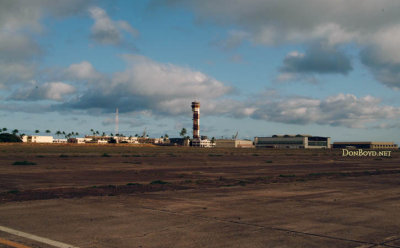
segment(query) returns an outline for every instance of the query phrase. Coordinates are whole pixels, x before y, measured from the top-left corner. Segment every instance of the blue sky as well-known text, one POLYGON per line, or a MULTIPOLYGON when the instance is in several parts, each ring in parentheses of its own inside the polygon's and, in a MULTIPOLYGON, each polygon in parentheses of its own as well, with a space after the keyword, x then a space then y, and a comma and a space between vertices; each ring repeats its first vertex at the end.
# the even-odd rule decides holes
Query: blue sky
POLYGON ((301 2, 264 0, 202 0, 93 1, 80 0, 62 1, 52 0, 0 1, 0 126, 31 134, 35 129, 89 134, 91 128, 109 133, 115 131, 114 116, 115 108, 119 108, 120 132, 127 135, 140 133, 146 128, 151 136, 158 137, 167 133, 172 137, 177 136, 182 126, 191 131, 191 101, 195 99, 201 102, 201 134, 213 137, 230 137, 238 131, 241 138, 288 133, 292 134, 303 133, 332 137, 334 141, 353 140, 400 141, 400 91, 400 53, 397 48, 400 43, 400 3, 388 0, 377 1, 369 0, 305 0, 301 2))

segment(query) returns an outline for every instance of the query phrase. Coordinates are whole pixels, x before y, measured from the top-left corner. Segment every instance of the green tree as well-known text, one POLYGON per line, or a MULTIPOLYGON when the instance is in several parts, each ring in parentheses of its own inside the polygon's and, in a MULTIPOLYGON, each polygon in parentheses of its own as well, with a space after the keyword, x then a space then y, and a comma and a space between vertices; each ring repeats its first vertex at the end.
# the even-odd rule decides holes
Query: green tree
POLYGON ((1 133, 0 136, 0 142, 22 142, 21 138, 18 136, 14 134, 5 133, 1 133))
POLYGON ((187 132, 186 128, 182 128, 181 132, 178 134, 183 138, 187 133, 187 132))
POLYGON ((35 130, 36 135, 37 134, 41 132, 39 130, 35 130))
POLYGON ((17 135, 15 134, 19 133, 19 130, 18 129, 14 129, 12 132, 12 134, 17 135))
POLYGON ((62 132, 58 130, 55 134, 56 134, 57 138, 58 137, 62 134, 62 132))
POLYGON ((45 132, 48 134, 52 133, 51 132, 51 131, 47 129, 45 132))
POLYGON ((5 132, 7 131, 7 128, 3 127, 5 128, 2 128, 2 131, 5 132))

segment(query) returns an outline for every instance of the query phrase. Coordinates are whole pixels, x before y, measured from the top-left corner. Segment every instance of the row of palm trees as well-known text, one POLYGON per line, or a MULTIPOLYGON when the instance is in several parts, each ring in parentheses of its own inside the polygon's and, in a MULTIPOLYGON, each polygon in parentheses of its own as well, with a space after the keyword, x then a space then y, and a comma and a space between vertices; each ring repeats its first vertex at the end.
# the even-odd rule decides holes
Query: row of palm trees
MULTIPOLYGON (((64 136, 65 138, 69 138, 79 136, 79 133, 73 131, 69 133, 64 132, 59 130, 54 133, 59 139, 59 136, 64 136)), ((18 129, 14 129, 11 133, 15 135, 18 135, 21 137, 25 135, 24 133, 20 133, 20 135, 18 129)), ((97 136, 96 135, 100 136, 100 132, 98 130, 90 129, 91 132, 93 136, 97 136)), ((5 127, 4 128, 0 128, 0 133, 5 133, 9 130, 5 127)), ((186 129, 183 128, 180 134, 183 137, 186 133, 186 129)), ((161 137, 161 138, 168 139, 170 135, 166 134, 162 136, 161 137)), ((125 136, 121 133, 117 133, 115 136, 121 137, 125 136)), ((48 129, 44 131, 47 134, 51 134, 51 130, 48 129)), ((39 134, 40 130, 37 129, 33 132, 35 132, 35 134, 39 134)), ((102 132, 101 136, 107 136, 105 132, 102 132)), ((137 134, 133 135, 136 137, 144 137, 137 134)), ((110 133, 110 136, 114 136, 114 133, 110 133)), ((150 135, 146 135, 147 138, 150 135)))

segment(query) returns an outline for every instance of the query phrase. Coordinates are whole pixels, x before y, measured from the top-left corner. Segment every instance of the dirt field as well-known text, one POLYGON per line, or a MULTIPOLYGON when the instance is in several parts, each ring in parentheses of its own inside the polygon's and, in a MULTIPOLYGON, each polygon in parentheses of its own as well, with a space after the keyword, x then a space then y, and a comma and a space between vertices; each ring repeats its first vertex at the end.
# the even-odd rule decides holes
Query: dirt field
MULTIPOLYGON (((177 147, 144 147, 121 145, 18 145, 0 145, 0 225, 83 248, 90 247, 320 247, 400 247, 400 152, 392 152, 392 157, 341 157, 341 150, 269 150, 247 149, 201 149, 177 147)), ((53 247, 48 245, 0 231, 0 237, 30 247, 53 247)), ((0 248, 13 246, 2 244, 0 239, 0 248)))

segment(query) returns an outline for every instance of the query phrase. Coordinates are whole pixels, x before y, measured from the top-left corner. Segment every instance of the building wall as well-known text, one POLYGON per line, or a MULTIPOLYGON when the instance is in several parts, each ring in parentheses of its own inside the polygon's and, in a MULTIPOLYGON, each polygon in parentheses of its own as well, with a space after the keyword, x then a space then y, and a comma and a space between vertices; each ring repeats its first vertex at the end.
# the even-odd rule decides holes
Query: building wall
POLYGON ((26 135, 22 137, 22 141, 28 143, 53 143, 53 136, 26 136, 26 135))
POLYGON ((333 144, 333 148, 339 148, 344 149, 348 148, 363 149, 398 149, 398 145, 393 143, 394 142, 334 142, 333 144))
POLYGON ((218 138, 215 142, 217 148, 235 148, 236 146, 236 141, 234 140, 219 139, 218 138))
POLYGON ((330 148, 331 141, 330 137, 310 136, 310 135, 305 136, 285 135, 276 135, 272 137, 255 137, 254 143, 257 148, 266 148, 289 149, 317 149, 330 148))
POLYGON ((221 148, 253 148, 253 141, 247 140, 235 140, 221 139, 217 139, 215 145, 216 147, 221 148))
POLYGON ((287 148, 292 149, 305 148, 307 144, 306 143, 306 137, 255 137, 254 143, 257 148, 280 148, 282 149, 287 148))

